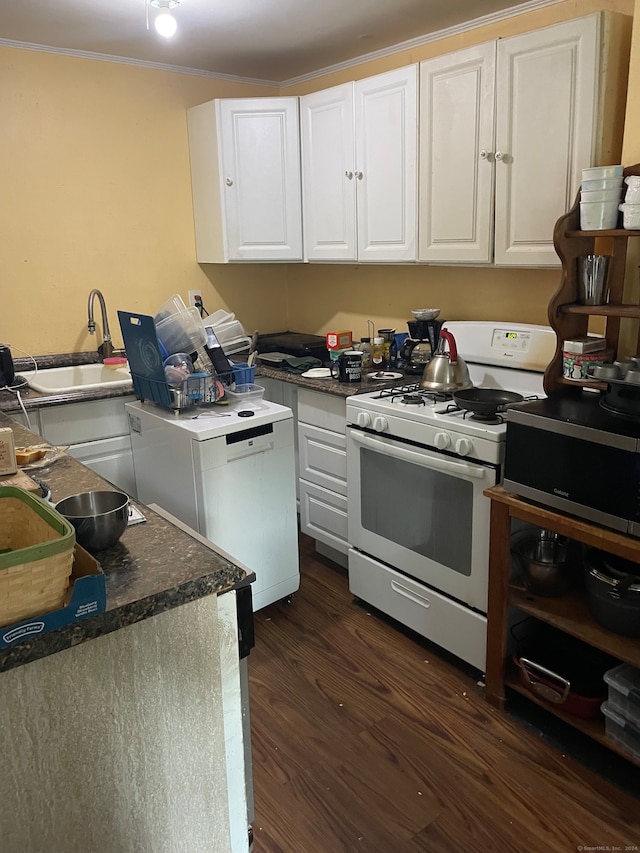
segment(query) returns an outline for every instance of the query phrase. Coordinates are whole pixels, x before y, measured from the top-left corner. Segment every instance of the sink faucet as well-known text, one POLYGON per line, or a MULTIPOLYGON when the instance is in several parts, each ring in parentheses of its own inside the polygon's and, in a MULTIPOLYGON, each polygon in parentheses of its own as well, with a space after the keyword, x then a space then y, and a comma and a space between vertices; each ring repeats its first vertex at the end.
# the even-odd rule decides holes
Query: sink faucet
POLYGON ((96 349, 103 359, 110 357, 113 353, 114 349, 111 338, 108 321, 105 301, 103 295, 100 290, 93 288, 90 293, 88 300, 88 330, 90 334, 94 334, 96 329, 93 308, 94 299, 97 295, 100 304, 102 320, 102 333, 103 343, 96 349))

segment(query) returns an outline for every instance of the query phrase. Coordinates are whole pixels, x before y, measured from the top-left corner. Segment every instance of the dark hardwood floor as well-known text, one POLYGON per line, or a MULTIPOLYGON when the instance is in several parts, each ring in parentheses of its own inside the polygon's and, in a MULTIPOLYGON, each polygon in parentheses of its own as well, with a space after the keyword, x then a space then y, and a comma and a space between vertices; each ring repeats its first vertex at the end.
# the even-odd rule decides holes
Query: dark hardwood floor
MULTIPOLYGON (((254 853, 480 853, 548 853, 595 849, 640 850, 640 801, 627 787, 612 783, 582 760, 590 751, 587 738, 573 751, 571 740, 550 742, 533 723, 496 710, 485 702, 477 673, 466 671, 430 644, 353 601, 345 571, 314 554, 313 541, 301 535, 301 587, 291 604, 280 602, 255 613, 256 645, 249 658, 250 697, 255 796, 254 853)), ((632 779, 637 779, 637 768, 614 756, 611 767, 632 779)), ((607 762, 608 750, 601 751, 600 761, 607 762)))

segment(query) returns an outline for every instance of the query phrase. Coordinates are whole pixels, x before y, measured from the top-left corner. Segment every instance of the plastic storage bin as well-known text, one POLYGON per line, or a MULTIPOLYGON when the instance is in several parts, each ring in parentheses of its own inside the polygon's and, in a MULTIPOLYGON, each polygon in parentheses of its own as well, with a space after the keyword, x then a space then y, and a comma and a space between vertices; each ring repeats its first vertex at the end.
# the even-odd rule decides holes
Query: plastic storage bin
POLYGON ((189 353, 195 351, 207 343, 207 337, 197 308, 193 308, 179 313, 169 314, 161 320, 158 315, 154 317, 157 337, 167 356, 176 353, 185 352, 189 353))
POLYGON ((265 392, 265 387, 251 383, 236 385, 234 389, 226 388, 225 393, 231 403, 249 400, 258 400, 262 398, 265 392))
POLYGON ((606 735, 625 747, 637 760, 640 760, 640 726, 631 722, 612 708, 608 701, 603 703, 601 710, 605 716, 605 727, 606 735))
POLYGON ((640 727, 640 670, 628 664, 622 664, 604 673, 604 680, 609 685, 608 700, 609 708, 624 717, 635 725, 640 727))
POLYGON ((26 618, 61 608, 64 602, 72 569, 75 540, 75 531, 72 525, 48 503, 19 488, 0 485, 0 626, 14 623, 26 618))

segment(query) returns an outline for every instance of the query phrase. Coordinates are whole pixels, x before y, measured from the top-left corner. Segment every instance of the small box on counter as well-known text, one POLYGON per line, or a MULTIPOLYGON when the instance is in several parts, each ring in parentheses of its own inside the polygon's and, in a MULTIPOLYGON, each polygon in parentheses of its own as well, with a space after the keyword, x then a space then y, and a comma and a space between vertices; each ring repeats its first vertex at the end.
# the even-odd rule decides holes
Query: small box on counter
POLYGON ((55 630, 71 623, 102 613, 106 608, 106 580, 99 563, 84 549, 76 543, 75 548, 73 566, 64 607, 0 628, 0 648, 5 648, 55 630))
POLYGON ((326 346, 329 351, 349 349, 352 347, 352 331, 334 331, 326 333, 326 346))
POLYGON ((594 377, 589 374, 589 369, 598 365, 603 365, 612 362, 614 353, 612 349, 606 349, 590 352, 574 353, 565 349, 563 351, 563 378, 578 381, 592 381, 594 377))

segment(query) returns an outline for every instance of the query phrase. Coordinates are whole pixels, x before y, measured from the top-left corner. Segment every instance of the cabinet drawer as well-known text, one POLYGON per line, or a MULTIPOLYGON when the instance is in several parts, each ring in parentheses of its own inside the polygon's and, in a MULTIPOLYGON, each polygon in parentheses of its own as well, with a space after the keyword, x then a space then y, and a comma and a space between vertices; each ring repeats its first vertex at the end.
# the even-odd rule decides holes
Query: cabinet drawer
POLYGON ((345 435, 303 423, 299 423, 298 432, 298 442, 300 467, 299 476, 304 479, 345 496, 347 491, 346 439, 345 435))
POLYGON ((311 424, 322 428, 344 434, 346 426, 346 399, 325 393, 310 391, 306 389, 298 388, 298 422, 311 424))
POLYGON ((300 527, 302 532, 346 555, 348 549, 347 534, 347 498, 329 490, 300 479, 300 527))
POLYGON ((469 619, 470 611, 456 602, 372 559, 350 547, 348 554, 349 588, 353 594, 420 634, 470 663, 478 669, 485 671, 487 617, 473 613, 473 620, 469 619), (473 660, 468 657, 469 648, 474 648, 473 660))
POLYGON ((40 410, 41 434, 45 440, 55 445, 68 445, 129 434, 128 421, 125 410, 125 403, 135 401, 134 395, 120 398, 72 403, 40 410))

